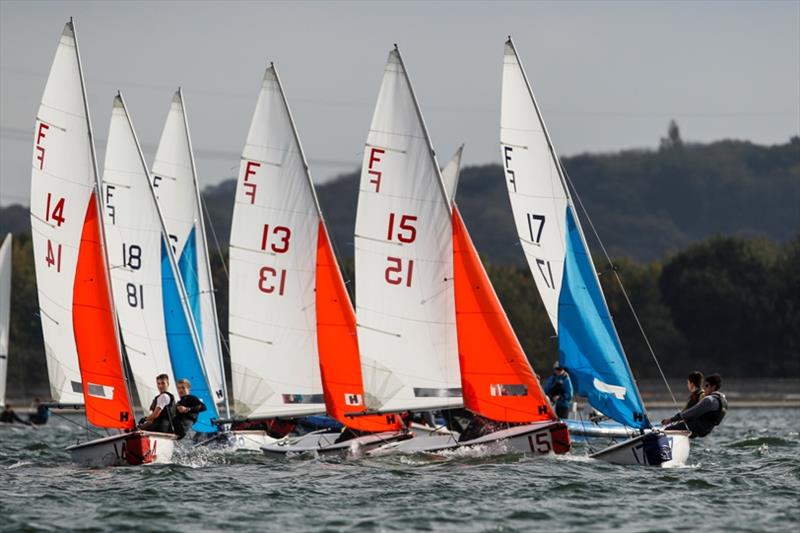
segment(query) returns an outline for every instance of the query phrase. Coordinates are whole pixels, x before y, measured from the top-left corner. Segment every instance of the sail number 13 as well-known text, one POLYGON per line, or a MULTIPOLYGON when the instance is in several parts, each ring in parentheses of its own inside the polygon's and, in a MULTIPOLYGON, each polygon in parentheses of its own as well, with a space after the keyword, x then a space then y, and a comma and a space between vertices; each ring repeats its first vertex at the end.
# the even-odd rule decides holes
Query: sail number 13
MULTIPOLYGON (((262 233, 260 246, 262 251, 267 251, 276 254, 285 254, 289 249, 292 232, 288 227, 282 226, 277 226, 271 227, 267 224, 264 224, 262 233)), ((270 266, 264 266, 259 269, 258 288, 261 292, 268 294, 276 294, 283 297, 285 290, 287 273, 286 269, 277 269, 270 266)))

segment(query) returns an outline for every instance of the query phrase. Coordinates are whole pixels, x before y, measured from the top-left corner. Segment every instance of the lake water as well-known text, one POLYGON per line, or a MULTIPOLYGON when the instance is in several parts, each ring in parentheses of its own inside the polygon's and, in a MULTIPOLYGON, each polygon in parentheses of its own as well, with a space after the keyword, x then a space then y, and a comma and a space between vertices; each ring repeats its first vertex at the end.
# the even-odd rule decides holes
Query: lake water
MULTIPOLYGON (((82 430, 55 417, 48 426, 35 429, 0 427, 0 530, 116 529, 196 531, 222 529, 327 531, 360 530, 397 531, 412 530, 489 531, 576 530, 675 531, 696 528, 704 530, 797 531, 800 518, 800 409, 734 409, 709 438, 693 441, 688 467, 669 469, 612 466, 586 458, 587 445, 576 443, 570 456, 527 458, 484 450, 437 456, 390 457, 379 459, 272 459, 265 456, 195 451, 182 454, 175 464, 133 468, 89 469, 71 464, 63 448, 83 435, 82 430)), ((653 411, 650 416, 656 420, 667 412, 653 411)))

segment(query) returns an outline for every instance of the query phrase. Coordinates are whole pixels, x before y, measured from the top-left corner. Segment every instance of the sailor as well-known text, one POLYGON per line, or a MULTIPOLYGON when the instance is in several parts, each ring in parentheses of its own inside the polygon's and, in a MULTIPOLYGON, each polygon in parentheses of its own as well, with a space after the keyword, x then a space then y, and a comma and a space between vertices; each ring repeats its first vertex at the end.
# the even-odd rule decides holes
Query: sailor
POLYGON ((687 410, 697 404, 705 395, 702 388, 703 378, 703 373, 699 371, 693 371, 688 375, 687 382, 687 387, 690 393, 689 398, 683 410, 687 410))
POLYGON ((0 413, 0 422, 7 423, 13 423, 17 422, 26 425, 30 425, 30 423, 25 421, 18 416, 10 404, 6 404, 3 409, 2 413, 0 413))
POLYGON ((50 412, 48 406, 42 403, 38 396, 34 401, 35 413, 29 415, 29 422, 32 424, 39 425, 46 424, 50 416, 50 412))
POLYGON ((199 413, 206 411, 208 409, 199 397, 190 394, 191 384, 189 380, 184 378, 177 381, 176 386, 180 398, 176 405, 175 432, 179 439, 185 436, 197 420, 199 413))
POLYGON ((156 382, 159 393, 152 401, 150 407, 150 414, 142 420, 138 424, 139 429, 150 431, 166 433, 174 433, 175 402, 174 397, 168 390, 169 384, 169 376, 166 374, 161 374, 156 377, 156 382))
POLYGON ((568 373, 557 360, 553 366, 554 371, 545 384, 544 391, 554 406, 556 413, 559 418, 567 418, 573 398, 573 387, 568 373))
POLYGON ((706 377, 703 387, 705 395, 696 405, 680 412, 668 419, 662 420, 665 429, 690 430, 692 438, 697 437, 705 437, 717 426, 721 423, 727 412, 727 399, 720 389, 722 381, 720 374, 713 374, 706 377))

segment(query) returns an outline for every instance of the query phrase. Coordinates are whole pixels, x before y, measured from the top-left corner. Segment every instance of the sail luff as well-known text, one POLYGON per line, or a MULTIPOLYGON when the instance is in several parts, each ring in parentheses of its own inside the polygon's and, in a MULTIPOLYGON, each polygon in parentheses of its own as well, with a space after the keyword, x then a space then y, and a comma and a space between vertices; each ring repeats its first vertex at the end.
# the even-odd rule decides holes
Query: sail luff
MULTIPOLYGON (((210 392, 211 389, 203 356, 202 346, 188 302, 188 298, 173 251, 171 246, 162 246, 166 253, 171 271, 175 281, 184 318, 187 323, 191 339, 203 378, 210 392)), ((157 198, 154 190, 150 173, 128 110, 122 95, 119 92, 117 96, 120 101, 138 153, 144 175, 147 181, 147 188, 150 193, 160 226, 162 238, 166 240, 168 234, 162 213, 159 207, 157 198)), ((213 403, 206 406, 213 416, 216 412, 216 407, 213 403)))
POLYGON ((205 220, 191 136, 186 109, 185 99, 181 88, 179 88, 178 93, 183 111, 184 128, 185 128, 193 179, 198 221, 195 225, 198 229, 197 233, 202 249, 200 254, 205 261, 205 268, 206 280, 211 293, 209 298, 212 312, 212 321, 222 379, 221 383, 223 392, 226 417, 230 419, 230 404, 223 355, 216 303, 210 259, 205 224, 205 220))

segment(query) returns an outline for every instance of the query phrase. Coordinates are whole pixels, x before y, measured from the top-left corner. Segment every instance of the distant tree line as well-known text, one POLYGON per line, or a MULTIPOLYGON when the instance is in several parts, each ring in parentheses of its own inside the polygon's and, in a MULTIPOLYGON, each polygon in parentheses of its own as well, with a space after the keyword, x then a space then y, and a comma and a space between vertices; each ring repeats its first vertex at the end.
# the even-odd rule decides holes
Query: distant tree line
MULTIPOLYGON (((800 377, 800 240, 799 236, 784 245, 767 240, 738 237, 716 237, 693 245, 661 262, 640 263, 629 259, 615 260, 615 265, 664 370, 668 376, 679 376, 697 368, 734 377, 800 377)), ((24 234, 15 236, 13 251, 13 279, 9 374, 9 395, 30 395, 47 391, 47 382, 30 237, 24 234)), ((487 263, 486 267, 497 293, 530 360, 539 374, 547 373, 557 355, 557 341, 527 266, 487 263)), ((657 377, 657 370, 610 267, 596 260, 601 281, 613 317, 634 372, 638 378, 657 377)), ((213 254, 212 266, 222 335, 227 340, 228 286, 223 254, 213 254)), ((345 276, 352 279, 352 260, 344 263, 345 276)))
MULTIPOLYGON (((609 251, 663 367, 669 376, 679 376, 694 368, 740 376, 800 376, 800 242, 800 136, 782 144, 765 147, 741 140, 700 144, 683 141, 677 124, 672 123, 657 150, 629 150, 611 154, 585 154, 564 158, 564 166, 609 251)), ((547 372, 557 354, 557 344, 518 244, 501 167, 497 164, 463 168, 456 201, 520 340, 539 373, 547 372)), ((15 233, 9 394, 47 388, 31 250, 28 208, 14 205, 0 208, 0 228, 15 233)), ((352 278, 353 231, 358 189, 358 173, 351 173, 318 187, 318 194, 336 251, 352 278)), ((203 191, 211 246, 218 241, 222 250, 211 252, 221 328, 227 333, 227 281, 223 262, 229 237, 235 180, 224 181, 203 191)), ((639 377, 655 377, 656 369, 608 265, 598 259, 596 263, 610 307, 634 371, 639 377)))

